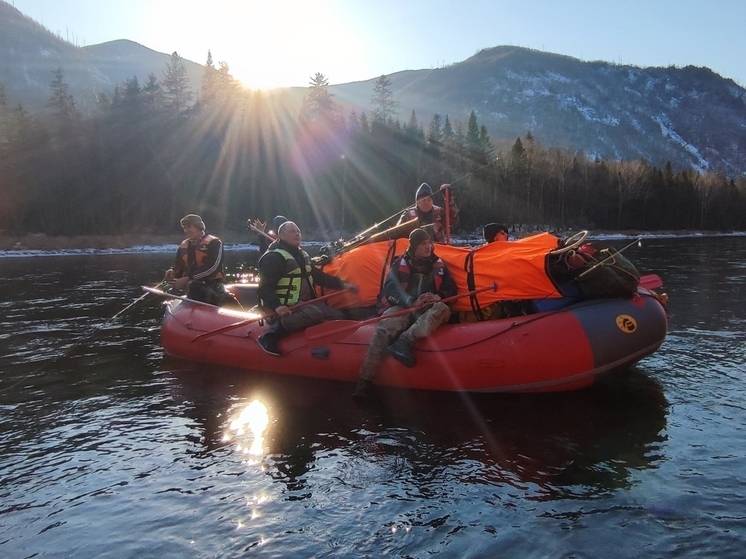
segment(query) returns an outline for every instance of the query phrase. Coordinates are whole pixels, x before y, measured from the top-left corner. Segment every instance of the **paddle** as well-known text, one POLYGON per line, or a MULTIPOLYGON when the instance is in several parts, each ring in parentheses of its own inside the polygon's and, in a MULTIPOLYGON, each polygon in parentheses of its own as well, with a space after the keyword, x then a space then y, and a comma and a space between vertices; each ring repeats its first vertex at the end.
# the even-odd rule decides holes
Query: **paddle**
POLYGON ((663 286, 663 280, 659 275, 655 274, 647 274, 640 277, 639 282, 639 286, 649 290, 653 290, 659 288, 663 286))
MULTIPOLYGON (((267 316, 263 315, 258 317, 244 320, 207 332, 201 334, 193 338, 190 343, 193 343, 199 340, 208 338, 233 329, 256 322, 263 319, 267 318, 267 316)), ((334 296, 353 290, 353 288, 345 288, 314 299, 304 301, 290 307, 291 312, 294 312, 300 308, 329 299, 334 296)))
POLYGON ((215 308, 220 308, 218 306, 188 298, 189 297, 184 296, 180 296, 169 293, 156 288, 152 288, 147 286, 141 286, 143 290, 147 293, 163 298, 175 300, 179 300, 193 304, 215 308))
MULTIPOLYGON (((372 233, 382 226, 395 218, 398 218, 401 214, 417 207, 416 204, 404 207, 385 219, 375 223, 370 227, 358 233, 349 240, 340 242, 336 251, 337 255, 341 254, 368 242, 375 242, 375 240, 387 239, 390 234, 399 228, 406 226, 411 227, 416 220, 416 218, 407 222, 395 225, 383 231, 376 233, 372 233)), ((447 190, 453 187, 453 183, 443 185, 432 195, 442 194, 447 198, 451 195, 447 190)), ((425 227, 435 225, 429 223, 425 227)))
MULTIPOLYGON (((307 340, 312 341, 337 335, 346 332, 356 330, 363 326, 376 323, 385 319, 406 315, 426 307, 432 303, 408 307, 392 313, 386 314, 349 325, 334 329, 334 328, 327 332, 322 332, 316 335, 307 337, 307 340)), ((479 293, 491 290, 497 292, 497 284, 493 283, 492 285, 449 297, 441 299, 440 302, 446 303, 454 301, 461 298, 475 295, 479 293)), ((315 328, 323 330, 323 325, 315 328)))
MULTIPOLYGON (((111 317, 107 322, 115 319, 128 310, 147 297, 150 293, 146 292, 131 303, 111 317)), ((162 287, 168 283, 164 280, 151 289, 158 289, 162 287)))

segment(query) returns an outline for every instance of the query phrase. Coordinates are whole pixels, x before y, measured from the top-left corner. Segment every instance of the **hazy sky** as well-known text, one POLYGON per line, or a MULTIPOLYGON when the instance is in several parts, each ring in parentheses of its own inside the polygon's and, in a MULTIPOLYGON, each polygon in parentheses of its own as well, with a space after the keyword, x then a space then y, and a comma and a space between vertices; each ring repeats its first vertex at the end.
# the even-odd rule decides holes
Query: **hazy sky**
POLYGON ((81 44, 92 44, 125 37, 162 52, 178 51, 184 57, 203 63, 210 48, 216 61, 227 60, 235 76, 251 87, 306 85, 310 74, 321 70, 335 83, 364 79, 400 70, 431 67, 463 60, 482 48, 507 44, 520 45, 574 56, 587 60, 604 60, 640 65, 705 65, 743 85, 746 81, 746 0, 575 1, 449 0, 342 0, 294 1, 272 0, 13 0, 14 6, 51 29, 81 44))

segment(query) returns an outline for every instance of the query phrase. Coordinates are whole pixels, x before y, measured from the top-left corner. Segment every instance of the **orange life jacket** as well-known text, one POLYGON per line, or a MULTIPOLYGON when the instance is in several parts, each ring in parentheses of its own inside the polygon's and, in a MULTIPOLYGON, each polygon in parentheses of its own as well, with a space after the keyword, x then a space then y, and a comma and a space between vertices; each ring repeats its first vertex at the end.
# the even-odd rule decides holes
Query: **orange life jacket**
MULTIPOLYGON (((181 258, 184 268, 184 275, 190 277, 194 276, 195 270, 203 266, 208 255, 208 245, 218 238, 209 234, 205 234, 195 246, 188 238, 183 240, 179 247, 181 249, 181 258), (193 251, 194 259, 193 263, 190 262, 190 252, 193 251)), ((222 267, 221 263, 214 272, 205 278, 199 278, 202 280, 215 280, 224 278, 222 267)))

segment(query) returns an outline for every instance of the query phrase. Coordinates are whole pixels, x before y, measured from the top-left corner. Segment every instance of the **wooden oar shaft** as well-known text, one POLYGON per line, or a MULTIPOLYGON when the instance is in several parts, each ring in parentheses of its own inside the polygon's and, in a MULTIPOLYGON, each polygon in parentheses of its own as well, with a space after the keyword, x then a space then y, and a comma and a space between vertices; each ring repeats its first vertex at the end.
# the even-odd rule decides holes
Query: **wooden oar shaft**
MULTIPOLYGON (((385 314, 334 330, 317 336, 307 338, 312 341, 321 338, 325 338, 352 330, 358 329, 363 326, 376 323, 382 320, 410 314, 426 307, 432 303, 421 305, 408 307, 392 313, 385 314)), ((440 300, 440 302, 447 303, 454 301, 461 298, 475 295, 479 293, 491 290, 497 291, 497 284, 493 282, 493 285, 477 289, 464 293, 451 296, 440 300)))
MULTIPOLYGON (((109 320, 110 321, 115 319, 131 308, 144 299, 151 293, 146 292, 131 303, 111 317, 109 320)), ((167 282, 163 281, 153 287, 157 289, 163 286, 167 282)))
POLYGON ((165 292, 159 289, 153 288, 146 286, 142 286, 142 289, 148 293, 152 294, 159 297, 167 299, 178 300, 192 304, 210 307, 213 308, 219 308, 218 306, 188 298, 189 297, 184 296, 180 296, 165 292))
MULTIPOLYGON (((254 318, 239 321, 211 331, 203 333, 193 338, 190 342, 194 342, 211 337, 236 328, 256 322, 268 317, 265 315, 254 318)), ((296 304, 290 307, 291 312, 294 312, 300 308, 323 301, 351 290, 351 288, 346 288, 323 296, 296 304)))

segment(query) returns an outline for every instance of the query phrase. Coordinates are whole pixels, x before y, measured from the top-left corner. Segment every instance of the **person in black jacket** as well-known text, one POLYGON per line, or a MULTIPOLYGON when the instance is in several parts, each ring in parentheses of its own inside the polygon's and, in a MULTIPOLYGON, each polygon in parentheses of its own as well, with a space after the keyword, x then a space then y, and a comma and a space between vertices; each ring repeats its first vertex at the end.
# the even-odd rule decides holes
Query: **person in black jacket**
POLYGON ((292 307, 302 301, 306 301, 316 298, 315 285, 334 289, 355 288, 340 279, 325 273, 312 264, 310 257, 300 246, 302 237, 300 229, 294 222, 286 221, 279 228, 277 241, 271 244, 269 250, 261 257, 258 265, 260 278, 258 295, 261 306, 275 315, 267 332, 257 340, 261 348, 270 354, 280 357, 279 340, 288 334, 325 321, 345 318, 341 312, 323 302, 307 305, 293 313, 292 307))
POLYGON ((364 361, 361 366, 358 384, 354 394, 355 397, 366 397, 369 393, 372 382, 386 351, 408 368, 416 364, 413 346, 415 340, 428 337, 450 319, 451 310, 441 299, 455 295, 457 290, 455 283, 443 261, 433 253, 433 242, 425 230, 418 228, 409 235, 409 248, 404 255, 394 259, 383 287, 383 296, 388 307, 384 314, 389 314, 410 307, 420 307, 409 314, 385 319, 379 322, 364 361))
POLYGON ((180 224, 187 237, 180 243, 173 266, 165 272, 164 280, 170 283, 175 289, 185 291, 188 298, 216 305, 234 305, 239 306, 235 298, 225 290, 224 283, 223 260, 223 243, 218 237, 206 233, 206 225, 200 216, 195 214, 189 214, 180 219, 180 224))

